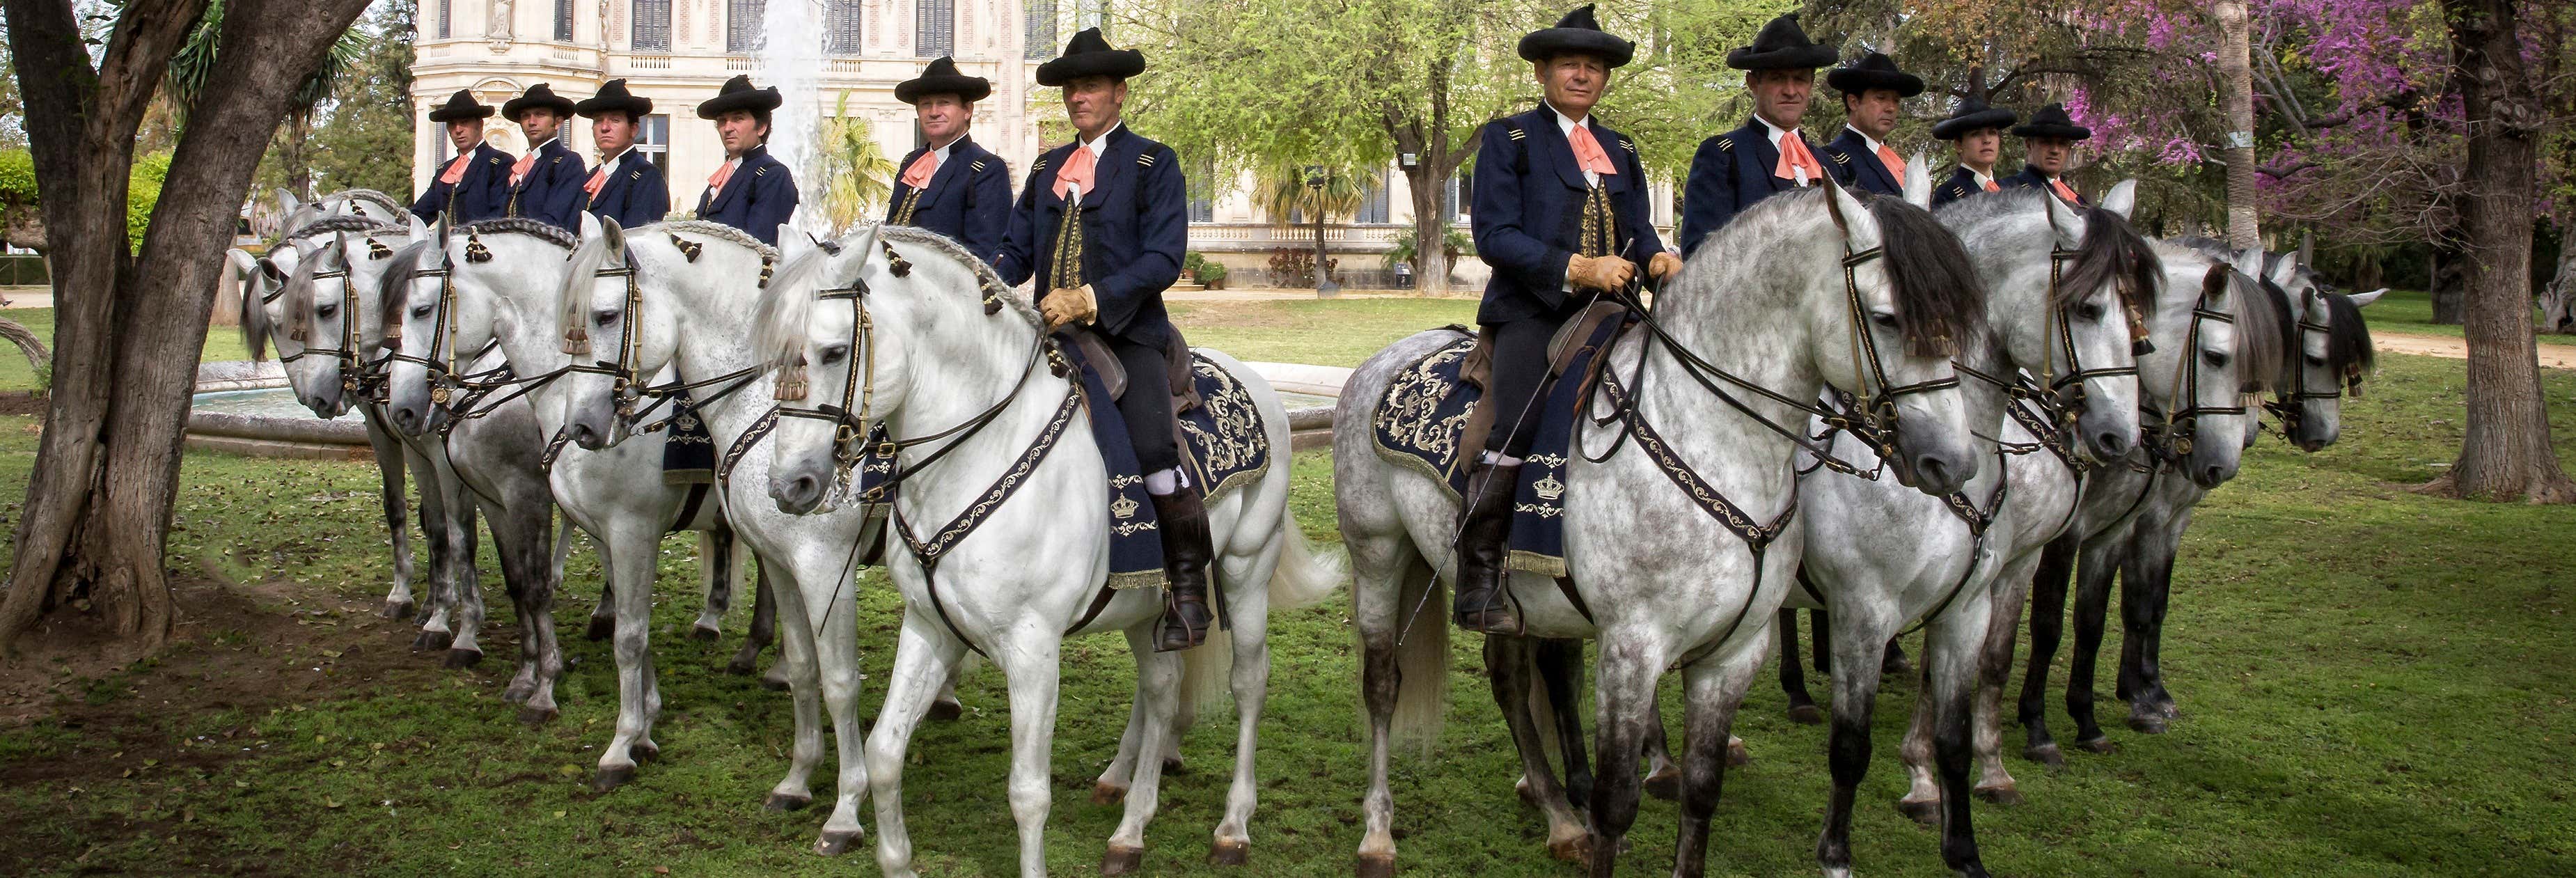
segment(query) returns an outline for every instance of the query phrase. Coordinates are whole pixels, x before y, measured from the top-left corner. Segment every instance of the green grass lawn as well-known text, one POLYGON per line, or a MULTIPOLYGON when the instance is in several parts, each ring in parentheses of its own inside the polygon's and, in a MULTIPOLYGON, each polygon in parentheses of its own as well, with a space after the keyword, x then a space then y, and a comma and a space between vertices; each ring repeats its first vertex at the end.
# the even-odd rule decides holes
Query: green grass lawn
POLYGON ((1226 303, 1179 303, 1171 306, 1173 317, 1193 345, 1217 348, 1244 360, 1296 362, 1351 367, 1394 341, 1423 330, 1454 323, 1473 324, 1478 300, 1471 298, 1356 298, 1335 300, 1277 301, 1226 303))
MULTIPOLYGON (((654 634, 666 707, 656 736, 664 752, 631 786, 597 797, 586 784, 614 720, 615 680, 607 648, 578 638, 600 575, 586 545, 573 554, 557 615, 571 667, 558 689, 562 718, 530 731, 497 698, 514 650, 502 645, 470 673, 401 654, 409 634, 340 607, 370 607, 386 584, 371 467, 189 454, 170 567, 218 574, 276 613, 303 612, 288 639, 188 627, 170 657, 77 685, 33 724, 0 730, 1 874, 201 872, 544 875, 877 873, 867 851, 827 864, 807 852, 822 813, 764 814, 757 803, 787 765, 789 699, 715 670, 744 623, 738 614, 721 649, 680 639, 695 609, 690 542, 665 542, 654 634), (151 682, 184 666, 219 688, 233 675, 282 675, 285 694, 174 711, 153 704, 151 682)), ((2576 873, 2575 656, 2567 649, 2576 509, 2449 502, 2406 490, 2439 474, 2460 445, 2460 362, 2390 355, 2365 399, 2347 405, 2342 443, 2306 456, 2267 438, 2201 510, 2179 562, 2164 668, 2186 716, 2162 737, 2115 729, 2116 755, 2075 754, 2062 772, 2012 759, 2027 805, 1975 806, 1986 863, 1999 874, 2026 876, 2546 876, 2576 873)), ((1346 595, 1273 620, 1274 662, 1250 875, 1348 875, 1367 768, 1346 595)), ((1412 876, 1571 876, 1577 869, 1544 859, 1542 822, 1510 792, 1517 772, 1470 647, 1453 658, 1449 727, 1433 759, 1396 765, 1400 861, 1412 876)), ((1007 708, 1001 676, 987 668, 964 683, 967 718, 917 735, 905 795, 924 875, 1016 875, 1005 790, 1007 708)), ((1766 672, 1736 725, 1757 761, 1728 775, 1711 875, 1813 875, 1813 847, 1828 787, 1822 728, 1792 725, 1766 672)), ((1054 760, 1049 872, 1088 875, 1121 812, 1087 802, 1090 780, 1114 751, 1133 680, 1122 642, 1100 636, 1069 643, 1054 760)), ((1374 340, 1467 316, 1466 303, 1375 300, 1250 306, 1242 326, 1220 306, 1187 309, 1195 339, 1252 358, 1354 363, 1374 340)), ((1855 818, 1855 856, 1863 875, 1936 876, 1936 837, 1889 807, 1904 786, 1894 752, 1914 685, 1895 682, 1880 705, 1876 758, 1855 818)), ((1224 795, 1231 720, 1202 721, 1184 739, 1190 769, 1166 782, 1145 872, 1196 876, 1224 795)), ((898 602, 872 573, 857 604, 871 713, 888 664, 898 602)), ((1329 456, 1313 452, 1296 458, 1295 513, 1312 537, 1334 538, 1329 456)), ((1633 836, 1628 875, 1668 871, 1677 807, 1649 799, 1633 836)), ((0 499, 20 496, 35 445, 32 418, 0 418, 0 499)), ((2576 456, 2576 373, 2548 372, 2559 454, 2576 456)), ((508 643, 510 610, 488 571, 494 644, 508 643)))
MULTIPOLYGON (((2374 331, 2445 336, 2455 338, 2463 337, 2463 327, 2455 324, 2439 324, 2432 322, 2433 309, 2428 292, 2393 289, 2362 310, 2367 322, 2374 331)), ((2543 333, 2535 335, 2540 344, 2576 346, 2576 335, 2543 333)))
MULTIPOLYGON (((0 349, 0 391, 40 390, 35 373, 13 345, 0 349)), ((210 329, 203 347, 202 361, 208 362, 249 359, 237 327, 219 326, 210 329)), ((48 308, 0 309, 0 317, 16 321, 27 326, 51 346, 55 323, 54 309, 48 308)))

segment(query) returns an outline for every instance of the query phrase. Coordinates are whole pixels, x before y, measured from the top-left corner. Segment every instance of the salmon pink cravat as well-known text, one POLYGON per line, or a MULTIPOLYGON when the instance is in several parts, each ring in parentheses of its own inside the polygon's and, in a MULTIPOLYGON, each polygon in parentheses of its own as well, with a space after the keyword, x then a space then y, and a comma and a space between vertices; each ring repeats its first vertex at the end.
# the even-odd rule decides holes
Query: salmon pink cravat
POLYGON ((733 173, 734 163, 728 162, 719 166, 718 170, 708 178, 709 196, 719 195, 733 173))
POLYGON ((1894 179, 1901 185, 1905 182, 1906 174, 1906 168, 1904 160, 1891 148, 1882 143, 1877 149, 1877 155, 1894 179))
POLYGON ((1779 140, 1780 156, 1775 166, 1774 176, 1787 179, 1798 179, 1795 169, 1806 170, 1805 180, 1812 182, 1821 178, 1823 174, 1820 164, 1805 144, 1802 136, 1794 131, 1785 133, 1779 140))
POLYGON ((1983 184, 1983 190, 1987 192, 1995 192, 2000 191, 1999 183, 1989 177, 1983 184))
POLYGON ((584 190, 594 201, 607 180, 607 175, 610 165, 604 161, 583 186, 584 190))
POLYGON ((468 169, 473 155, 472 151, 458 155, 440 174, 440 181, 452 186, 460 182, 468 169))
POLYGON ((1604 175, 1617 174, 1615 167, 1586 124, 1578 124, 1572 127, 1568 135, 1569 145, 1579 165, 1585 170, 1604 175))
POLYGON ((533 150, 528 154, 519 159, 512 167, 511 185, 515 187, 522 183, 533 166, 537 157, 537 152, 533 150))
POLYGON ((925 152, 904 170, 900 180, 903 185, 916 189, 923 189, 935 173, 938 164, 936 152, 925 152))
POLYGON ((2063 200, 2071 204, 2080 203, 2079 195, 2060 179, 2051 181, 2051 186, 2056 194, 2063 200))
POLYGON ((1069 188, 1079 186, 1085 193, 1092 188, 1097 157, 1085 146, 1077 145, 1057 173, 1053 189, 1060 198, 1066 197, 1069 188))

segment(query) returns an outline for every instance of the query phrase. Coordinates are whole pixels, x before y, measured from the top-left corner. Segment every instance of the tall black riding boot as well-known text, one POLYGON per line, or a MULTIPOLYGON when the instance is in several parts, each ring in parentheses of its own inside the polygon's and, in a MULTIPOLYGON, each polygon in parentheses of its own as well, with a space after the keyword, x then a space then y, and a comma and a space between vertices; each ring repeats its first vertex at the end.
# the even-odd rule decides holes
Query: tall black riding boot
POLYGON ((1507 583, 1508 536, 1518 481, 1518 465, 1506 466, 1476 462, 1468 480, 1457 549, 1458 569, 1453 615, 1457 624, 1464 629, 1488 634, 1521 635, 1525 630, 1504 589, 1507 583))
POLYGON ((1182 650, 1200 646, 1214 620, 1208 602, 1208 567, 1213 553, 1210 526, 1201 490, 1193 485, 1170 494, 1152 497, 1161 533, 1167 579, 1166 605, 1155 648, 1163 652, 1182 650))

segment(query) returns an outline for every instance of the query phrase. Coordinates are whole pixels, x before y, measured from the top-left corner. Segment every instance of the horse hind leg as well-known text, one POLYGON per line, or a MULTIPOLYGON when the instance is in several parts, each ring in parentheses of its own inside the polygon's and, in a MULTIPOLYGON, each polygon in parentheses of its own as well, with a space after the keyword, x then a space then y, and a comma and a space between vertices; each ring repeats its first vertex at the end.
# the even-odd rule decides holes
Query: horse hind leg
POLYGON ((729 530, 718 529, 699 532, 699 551, 701 579, 704 598, 701 611, 693 624, 690 636, 694 641, 713 643, 720 639, 722 621, 730 606, 737 569, 733 557, 740 548, 729 530))
MULTIPOLYGON (((742 645, 725 666, 726 673, 746 677, 758 670, 758 656, 776 639, 777 611, 778 604, 776 593, 766 571, 767 565, 762 563, 761 571, 754 580, 755 602, 753 617, 742 645)), ((764 679, 764 686, 771 681, 764 679)), ((778 680, 783 684, 784 678, 778 680)))
POLYGON ((2132 542, 2131 551, 2122 568, 2121 591, 2124 632, 2121 676, 2132 711, 2127 722, 2132 729, 2151 734, 2161 734, 2178 714, 2171 696, 2162 683, 2160 661, 2161 634, 2167 617, 2176 547, 2182 523, 2150 529, 2142 524, 2132 542))
POLYGON ((1389 781, 1391 751, 1400 722, 1410 732, 1418 722, 1436 722, 1445 699, 1448 628, 1438 609, 1445 606, 1444 587, 1414 547, 1401 536, 1373 535, 1345 523, 1353 573, 1354 626, 1358 628, 1362 652, 1360 688, 1370 727, 1369 786, 1363 797, 1364 836, 1355 856, 1357 878, 1390 878, 1395 874, 1394 803, 1389 781), (1405 629, 1412 606, 1429 607, 1413 621, 1410 632, 1405 629), (1424 677, 1406 685, 1407 667, 1424 677), (1404 704, 1405 695, 1424 703, 1404 704))
POLYGON ((2025 757, 2053 768, 2064 765, 2063 753, 2048 729, 2045 699, 2049 683, 2049 669, 2061 641, 2066 620, 2065 605, 2070 580, 2075 570, 2079 539, 2071 534, 2054 539, 2044 547, 2028 590, 2031 653, 2016 701, 2018 718, 2026 731, 2025 757))
MULTIPOLYGON (((1134 625, 1125 633, 1136 662, 1138 678, 1134 716, 1142 720, 1142 727, 1131 730, 1138 746, 1135 764, 1123 801, 1125 808, 1120 822, 1109 839, 1098 871, 1103 876, 1130 875, 1141 869, 1145 846, 1145 830, 1158 808, 1162 764, 1156 755, 1168 749, 1178 704, 1181 656, 1154 651, 1154 621, 1134 625)), ((1022 693, 1014 686, 1014 702, 1039 699, 1039 693, 1022 693)), ((1025 858, 1031 825, 1024 820, 1022 826, 1025 858)), ((1021 760, 1014 754, 1014 791, 1021 760)), ((1036 852, 1040 860, 1038 874, 1043 874, 1043 847, 1036 852)), ((1015 817, 1025 813, 1014 798, 1015 817)), ((1035 818, 1042 827, 1044 811, 1038 811, 1035 818)), ((1015 725, 1019 711, 1014 709, 1015 725)))
MULTIPOLYGON (((1799 637, 1796 611, 1790 608, 1778 611, 1776 627, 1779 640, 1779 683, 1788 703, 1788 717, 1799 724, 1814 725, 1824 722, 1824 716, 1808 689, 1799 653, 1799 637)), ((1820 671, 1826 666, 1820 657, 1817 665, 1820 671)))
MULTIPOLYGON (((1695 878, 1705 874, 1709 823, 1720 800, 1726 770, 1734 761, 1735 740, 1731 734, 1731 724, 1762 663, 1762 650, 1757 640, 1753 646, 1710 657, 1683 669, 1685 706, 1684 780, 1673 874, 1677 878, 1695 878)), ((1604 876, 1610 873, 1597 867, 1594 874, 1604 876)))
POLYGON ((1534 714, 1532 692, 1538 681, 1538 644, 1533 638, 1489 635, 1484 639, 1483 656, 1493 696, 1505 721, 1522 767, 1523 797, 1540 810, 1548 825, 1547 852, 1557 859, 1580 863, 1587 862, 1591 852, 1589 833, 1581 817, 1574 810, 1547 757, 1546 746, 1534 714))
POLYGON ((2095 709, 2096 696, 2094 687, 2101 643, 2105 633, 2109 594, 2127 543, 2125 535, 2113 534, 2086 541, 2080 553, 2076 571, 2077 579, 2072 616, 2075 632, 2065 693, 2065 709, 2076 725, 2076 747, 2094 753, 2110 753, 2117 749, 2099 725, 2095 709))
MULTIPOLYGON (((1279 561, 1280 544, 1273 540, 1252 556, 1230 556, 1225 581, 1235 597, 1229 601, 1230 612, 1228 685, 1235 704, 1238 724, 1235 745, 1235 760, 1223 817, 1214 831, 1207 863, 1219 866, 1248 866, 1250 853, 1249 821, 1257 805, 1259 788, 1255 765, 1259 721, 1265 706, 1271 658, 1267 641, 1268 604, 1267 587, 1279 561)), ((1185 672, 1192 662, 1218 661, 1214 655, 1191 658, 1184 654, 1185 679, 1197 675, 1185 672)), ((1185 713, 1176 720, 1185 724, 1189 718, 1185 713)), ((1179 732, 1170 736, 1177 745, 1179 732)))
MULTIPOLYGON (((1565 795, 1571 803, 1588 803, 1594 779, 1587 751, 1588 744, 1581 723, 1581 685, 1585 675, 1583 642, 1571 639, 1540 640, 1535 658, 1544 688, 1545 703, 1533 712, 1553 720, 1559 752, 1565 766, 1564 781, 1565 795)), ((1649 792, 1663 797, 1651 777, 1648 784, 1649 792)), ((1669 755, 1664 755, 1664 763, 1670 763, 1669 755)))

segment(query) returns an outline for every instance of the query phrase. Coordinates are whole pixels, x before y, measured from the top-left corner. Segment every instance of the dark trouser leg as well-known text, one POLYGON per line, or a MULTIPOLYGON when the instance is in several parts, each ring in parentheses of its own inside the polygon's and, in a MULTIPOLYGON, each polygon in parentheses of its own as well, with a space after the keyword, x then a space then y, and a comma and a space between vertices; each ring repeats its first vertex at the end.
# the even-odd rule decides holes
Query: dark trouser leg
POLYGON ((1202 487, 1162 481, 1174 476, 1155 477, 1180 465, 1165 354, 1160 348, 1111 337, 1110 347, 1124 366, 1129 380, 1118 406, 1148 486, 1170 488, 1152 496, 1162 540, 1167 581, 1165 614, 1156 638, 1157 651, 1181 650, 1201 645, 1214 619, 1207 602, 1208 568, 1212 555, 1212 540, 1202 487))
POLYGON ((1518 481, 1518 458, 1527 452, 1540 412, 1539 392, 1546 378, 1546 346, 1561 321, 1540 316, 1483 327, 1493 340, 1492 372, 1489 393, 1495 423, 1482 446, 1485 452, 1510 459, 1509 463, 1490 463, 1480 457, 1470 469, 1457 546, 1458 576, 1453 616, 1460 627, 1489 634, 1521 634, 1523 627, 1506 591, 1509 525, 1518 481))

